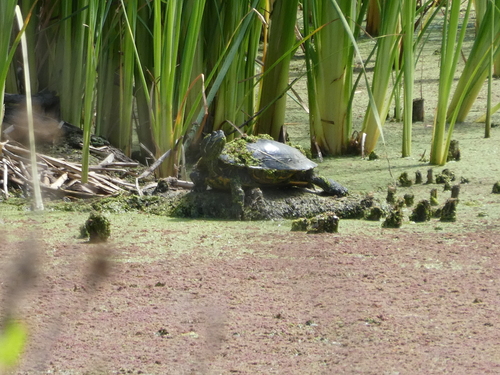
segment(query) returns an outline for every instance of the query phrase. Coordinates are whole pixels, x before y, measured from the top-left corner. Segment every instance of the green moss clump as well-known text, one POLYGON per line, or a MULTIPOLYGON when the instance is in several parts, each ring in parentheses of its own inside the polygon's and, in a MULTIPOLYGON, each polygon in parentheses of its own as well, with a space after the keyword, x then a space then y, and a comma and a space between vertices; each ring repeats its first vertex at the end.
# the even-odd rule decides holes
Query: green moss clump
POLYGON ((427 179, 426 184, 433 184, 434 182, 433 173, 433 169, 431 168, 430 167, 427 171, 427 179))
POLYGON ((78 237, 78 238, 83 239, 88 239, 89 237, 89 232, 87 230, 86 223, 84 224, 82 224, 79 229, 80 233, 78 237))
MULTIPOLYGON (((274 140, 269 134, 261 134, 256 136, 248 135, 235 139, 227 143, 222 151, 221 155, 227 157, 228 160, 242 166, 257 166, 262 163, 254 157, 252 151, 248 150, 246 146, 249 143, 254 143, 261 139, 274 140)), ((294 144, 288 143, 286 144, 297 149, 304 155, 309 158, 312 157, 311 153, 306 151, 302 146, 294 144)))
MULTIPOLYGON (((15 194, 17 195, 12 196, 12 195, 7 199, 3 200, 2 203, 7 205, 16 207, 18 211, 29 211, 32 201, 23 197, 18 197, 17 194, 20 191, 16 189, 15 194)), ((9 193, 11 194, 12 193, 9 189, 9 193)))
POLYGON ((458 199, 453 198, 449 198, 446 202, 441 211, 441 215, 440 220, 443 221, 448 222, 452 222, 456 221, 456 210, 458 203, 458 199))
POLYGON ((226 144, 221 154, 236 164, 244 166, 255 166, 260 165, 260 161, 254 157, 252 152, 246 148, 247 143, 254 143, 260 139, 274 139, 270 136, 266 134, 264 135, 253 136, 251 135, 238 138, 226 144))
POLYGON ((430 220, 430 219, 432 215, 431 205, 429 201, 427 200, 423 200, 418 203, 410 216, 410 220, 416 222, 424 222, 430 220))
POLYGON ((412 206, 414 203, 414 194, 413 194, 408 193, 404 195, 405 206, 406 205, 408 207, 412 206))
POLYGON ((440 218, 441 216, 442 211, 442 207, 439 207, 432 210, 432 217, 435 218, 440 218))
POLYGON ((384 210, 381 208, 377 206, 375 206, 370 208, 365 215, 365 219, 371 221, 379 221, 385 214, 384 210))
POLYGON ((451 160, 459 161, 461 157, 461 152, 459 146, 459 141, 455 140, 451 140, 447 157, 447 161, 453 161, 451 160))
POLYGON ((163 197, 154 195, 152 196, 142 196, 126 194, 122 194, 118 196, 102 198, 91 203, 91 205, 93 210, 100 212, 123 213, 137 211, 141 211, 154 214, 164 215, 168 215, 170 208, 166 205, 166 201, 163 197))
POLYGON ((225 156, 233 163, 244 166, 255 166, 259 165, 259 161, 254 157, 252 152, 246 148, 246 144, 249 142, 244 138, 239 138, 227 143, 221 154, 221 155, 225 156))
POLYGON ((435 206, 439 205, 439 203, 437 197, 437 189, 433 188, 435 189, 431 189, 430 194, 430 202, 431 206, 435 206))
POLYGON ((412 185, 412 181, 409 179, 408 174, 407 172, 402 172, 398 180, 400 186, 407 187, 411 186, 412 185))
POLYGON ((396 202, 396 198, 395 196, 397 191, 396 187, 390 186, 389 185, 387 193, 386 202, 390 204, 394 204, 396 202))
POLYGON ((215 191, 200 192, 191 192, 180 197, 173 206, 170 214, 175 217, 192 218, 217 218, 230 219, 234 218, 234 210, 232 200, 232 195, 227 193, 215 190, 215 191))
POLYGON ((309 220, 305 218, 298 218, 300 219, 293 220, 292 223, 291 227, 291 231, 307 231, 307 227, 309 223, 309 220))
POLYGON ((394 206, 398 208, 403 208, 405 205, 405 199, 400 197, 399 198, 398 197, 394 203, 394 206))
POLYGON ((403 219, 403 215, 402 211, 400 207, 395 207, 394 209, 390 211, 382 225, 385 228, 400 228, 402 225, 403 219))
MULTIPOLYGON (((105 216, 100 213, 96 212, 92 212, 89 217, 85 223, 85 229, 88 234, 89 242, 95 243, 100 242, 106 242, 109 237, 111 233, 109 220, 105 216)), ((84 234, 83 230, 81 230, 81 234, 84 234)))
POLYGON ((444 169, 440 174, 436 176, 436 183, 439 184, 449 184, 450 181, 455 181, 456 178, 454 172, 448 169, 444 169))
POLYGON ((338 233, 338 228, 339 218, 332 212, 327 212, 325 213, 311 218, 309 224, 308 228, 307 233, 338 233))
POLYGON ((415 184, 422 184, 423 180, 422 174, 421 171, 417 170, 415 173, 415 184))
POLYGON ((494 194, 500 194, 500 181, 498 182, 497 182, 493 185, 492 192, 494 194))
POLYGON ((259 140, 260 139, 274 140, 274 139, 271 135, 267 134, 261 134, 257 135, 245 135, 242 137, 240 138, 245 140, 249 143, 253 143, 259 140))
POLYGON ((318 215, 310 219, 304 218, 297 219, 292 222, 292 231, 306 231, 310 234, 323 233, 338 233, 338 228, 339 218, 332 212, 326 212, 326 213, 318 215))
POLYGON ((298 150, 305 156, 310 159, 314 158, 310 150, 307 150, 305 149, 300 145, 289 142, 286 143, 286 144, 297 149, 298 150))

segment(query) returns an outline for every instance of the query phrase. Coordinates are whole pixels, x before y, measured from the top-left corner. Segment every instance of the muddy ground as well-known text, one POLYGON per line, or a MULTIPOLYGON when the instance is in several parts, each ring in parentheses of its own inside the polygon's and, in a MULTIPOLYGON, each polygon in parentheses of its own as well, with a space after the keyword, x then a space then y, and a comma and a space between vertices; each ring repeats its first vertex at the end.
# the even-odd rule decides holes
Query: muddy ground
POLYGON ((8 298, 8 288, 15 279, 13 261, 23 253, 29 255, 16 263, 25 270, 34 267, 36 275, 33 288, 21 290, 9 304, 29 330, 29 342, 16 374, 229 374, 436 374, 440 373, 467 374, 499 373, 498 341, 500 233, 498 224, 456 233, 438 229, 430 232, 400 229, 382 229, 374 224, 352 229, 355 233, 313 235, 289 231, 289 222, 255 223, 188 222, 137 214, 114 229, 114 240, 106 245, 92 245, 75 238, 78 223, 86 217, 82 213, 71 220, 55 212, 41 218, 3 219, 5 230, 0 250, 3 300, 8 298), (33 239, 20 241, 17 236, 34 236, 29 227, 40 228, 33 239))
MULTIPOLYGON (((481 94, 467 123, 458 125, 454 133, 461 145, 462 159, 434 169, 437 174, 449 167, 462 182, 456 222, 443 222, 435 218, 421 224, 409 221, 412 207, 404 208, 404 222, 400 229, 382 229, 382 222, 340 219, 339 233, 314 235, 291 231, 290 219, 247 222, 174 218, 143 212, 106 211, 111 221, 111 238, 106 245, 93 245, 77 236, 89 213, 50 207, 38 216, 12 204, 0 204, 0 278, 1 314, 10 313, 24 324, 30 337, 18 367, 11 372, 19 374, 467 374, 500 373, 498 317, 500 312, 500 195, 491 194, 493 184, 500 179, 498 130, 494 127, 491 139, 483 139, 483 125, 472 122, 483 111, 485 95, 481 94)), ((426 98, 426 121, 415 124, 412 157, 400 159, 401 123, 386 123, 386 147, 379 145, 380 159, 374 162, 354 157, 326 160, 317 169, 347 186, 354 195, 371 195, 384 202, 388 185, 396 185, 399 174, 406 171, 412 178, 418 169, 426 174, 437 85, 439 55, 430 43, 422 56, 421 75, 415 90, 426 98)), ((307 146, 307 115, 291 105, 287 120, 292 139, 307 146)), ((429 198, 430 189, 437 188, 440 206, 451 196, 440 184, 397 187, 397 197, 412 192, 416 201, 429 198)), ((355 123, 359 127, 367 97, 360 85, 355 123)), ((303 60, 298 55, 293 74, 303 73, 303 60)), ((494 102, 499 102, 498 80, 494 83, 494 102)))

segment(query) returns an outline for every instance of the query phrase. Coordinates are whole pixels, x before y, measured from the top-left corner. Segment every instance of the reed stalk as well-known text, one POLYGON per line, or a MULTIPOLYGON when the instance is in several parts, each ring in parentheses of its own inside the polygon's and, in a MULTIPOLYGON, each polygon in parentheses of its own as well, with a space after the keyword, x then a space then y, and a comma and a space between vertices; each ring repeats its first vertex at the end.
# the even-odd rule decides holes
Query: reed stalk
POLYGON ((366 134, 364 147, 366 155, 370 153, 374 150, 381 132, 381 128, 385 122, 389 108, 390 101, 388 96, 388 89, 395 60, 399 57, 399 36, 398 32, 400 9, 401 3, 397 1, 388 1, 383 3, 380 35, 377 39, 377 55, 375 63, 373 79, 371 87, 374 102, 377 109, 380 124, 377 120, 371 104, 367 109, 361 132, 366 134))
POLYGON ((270 19, 269 46, 265 58, 263 71, 265 75, 262 82, 262 89, 259 104, 259 108, 262 112, 257 121, 254 132, 257 134, 270 134, 274 139, 278 140, 283 129, 286 105, 286 93, 288 85, 289 71, 289 64, 294 51, 295 39, 295 26, 298 4, 298 0, 275 0, 270 19))
POLYGON ((123 151, 127 155, 131 156, 133 125, 132 121, 134 105, 134 82, 135 58, 133 45, 135 44, 135 36, 137 21, 137 14, 138 0, 129 0, 125 9, 131 30, 130 34, 126 32, 122 32, 122 36, 123 53, 122 57, 123 61, 123 69, 120 75, 120 128, 120 136, 118 142, 112 142, 123 151))
POLYGON ((379 31, 381 26, 381 12, 382 4, 388 0, 368 0, 368 4, 366 22, 366 31, 370 36, 375 37, 379 35, 379 31))
POLYGON ((475 21, 476 35, 479 31, 479 29, 482 22, 484 18, 486 12, 488 0, 472 0, 473 2, 475 13, 475 21))
POLYGON ((402 16, 403 50, 404 92, 404 107, 402 153, 402 157, 407 157, 411 155, 412 125, 413 119, 413 100, 414 78, 415 63, 414 52, 414 33, 416 9, 417 5, 415 0, 404 0, 401 7, 402 16))
MULTIPOLYGON (((217 1, 210 4, 207 8, 207 15, 211 13, 211 16, 205 18, 205 32, 212 30, 213 36, 206 44, 205 53, 210 66, 215 66, 219 57, 231 40, 234 32, 237 28, 240 21, 248 11, 247 6, 244 1, 232 2, 217 1)), ((240 93, 238 89, 238 85, 239 78, 242 78, 239 63, 242 59, 244 51, 241 47, 245 44, 242 43, 236 54, 235 58, 229 66, 226 74, 220 85, 220 89, 211 107, 214 118, 212 126, 214 130, 223 129, 227 135, 233 129, 227 122, 238 124, 243 122, 242 118, 236 112, 236 107, 240 93)))
MULTIPOLYGON (((166 151, 174 148, 174 144, 184 133, 188 127, 184 115, 185 108, 182 104, 189 88, 192 75, 192 69, 199 39, 198 37, 201 27, 205 1, 171 1, 165 4, 159 0, 154 0, 151 18, 147 20, 152 37, 152 57, 150 61, 147 57, 143 61, 152 62, 152 66, 142 65, 142 69, 146 69, 152 73, 151 89, 151 123, 152 139, 155 144, 155 153, 157 158, 166 151), (186 22, 188 26, 183 34, 181 27, 186 22)), ((176 168, 178 157, 178 152, 171 152, 169 157, 159 170, 160 176, 176 175, 176 168)), ((147 55, 149 51, 141 51, 147 55)))
POLYGON ((87 33, 86 42, 85 85, 83 103, 83 137, 82 160, 82 175, 81 179, 82 183, 88 182, 89 164, 89 157, 90 141, 94 122, 95 104, 95 91, 97 83, 97 66, 99 57, 100 45, 102 38, 101 30, 98 27, 98 19, 102 21, 104 20, 98 16, 102 15, 101 6, 103 3, 99 0, 89 0, 87 9, 81 12, 86 16, 87 33))
MULTIPOLYGON (((76 23, 73 16, 73 1, 62 1, 60 9, 60 16, 62 20, 57 42, 58 46, 62 51, 59 55, 62 61, 66 62, 66 67, 62 69, 61 76, 61 80, 58 92, 59 92, 61 107, 61 116, 69 122, 76 124, 80 124, 80 113, 73 113, 68 109, 73 108, 72 104, 75 88, 75 83, 78 85, 80 78, 75 75, 74 55, 76 55, 76 47, 75 42, 77 41, 74 35, 73 24, 76 23)), ((82 48, 83 38, 78 38, 78 43, 82 48)), ((81 59, 78 65, 81 65, 81 59)), ((81 96, 79 101, 81 104, 81 96)), ((80 84, 79 89, 82 89, 80 84)))
MULTIPOLYGON (((221 89, 221 86, 233 62, 238 54, 240 47, 244 41, 247 33, 255 21, 256 14, 253 10, 248 12, 239 23, 230 41, 219 55, 215 63, 209 63, 206 71, 207 77, 205 81, 211 85, 206 96, 205 105, 209 108, 221 89)), ((194 122, 194 129, 198 135, 199 129, 205 117, 205 108, 201 108, 194 122)), ((250 7, 252 9, 257 9, 262 0, 252 0, 250 7)), ((254 70, 254 61, 248 58, 247 64, 251 64, 253 72, 254 70)), ((254 55, 248 54, 249 57, 254 55)), ((212 47, 208 47, 210 51, 212 47)))
POLYGON ((312 26, 319 29, 314 37, 314 41, 306 40, 305 48, 307 68, 311 139, 314 145, 313 149, 327 155, 340 155, 346 151, 352 129, 351 100, 353 81, 352 70, 354 51, 353 46, 348 34, 354 32, 354 27, 357 14, 357 2, 345 1, 336 1, 337 4, 348 23, 348 32, 339 19, 339 13, 329 0, 323 1, 308 1, 304 3, 304 33, 309 34, 309 14, 311 14, 312 26))
POLYGON ((122 118, 120 110, 122 106, 121 100, 124 100, 123 96, 124 62, 124 55, 133 53, 134 49, 125 51, 124 46, 124 39, 128 37, 128 30, 122 25, 125 11, 120 7, 120 12, 112 12, 112 17, 109 13, 109 2, 105 11, 105 19, 102 27, 103 39, 99 53, 98 76, 96 91, 96 108, 95 133, 106 138, 115 146, 121 148, 120 141, 122 134, 126 132, 127 125, 131 125, 126 120, 122 118))
POLYGON ((491 124, 492 102, 492 81, 494 73, 494 48, 493 48, 495 36, 494 32, 495 28, 494 25, 495 21, 494 12, 490 12, 489 15, 490 17, 488 21, 491 25, 490 30, 490 43, 492 46, 489 51, 488 79, 487 98, 486 118, 485 123, 485 138, 489 138, 491 134, 491 124))
MULTIPOLYGON (((450 138, 445 138, 447 122, 448 103, 457 64, 460 54, 462 43, 465 35, 467 22, 470 10, 470 1, 462 24, 463 25, 459 34, 460 18, 460 2, 455 1, 445 3, 445 16, 443 24, 442 38, 441 47, 440 74, 437 109, 434 122, 433 133, 431 148, 430 163, 437 165, 444 165, 446 162, 450 138)), ((449 132, 453 129, 453 123, 450 123, 449 132)))
POLYGON ((65 97, 61 94, 61 115, 66 121, 76 124, 80 124, 81 120, 83 104, 83 89, 85 84, 84 79, 84 62, 86 46, 85 42, 86 35, 88 31, 86 27, 86 11, 85 9, 88 4, 88 0, 78 0, 77 4, 71 9, 67 9, 73 13, 67 15, 68 19, 72 19, 71 30, 68 34, 62 34, 61 37, 68 39, 68 35, 71 35, 71 39, 65 47, 65 53, 71 58, 64 61, 63 69, 70 70, 68 82, 65 81, 68 98, 68 103, 63 103, 65 97), (71 65, 67 65, 70 60, 71 65))

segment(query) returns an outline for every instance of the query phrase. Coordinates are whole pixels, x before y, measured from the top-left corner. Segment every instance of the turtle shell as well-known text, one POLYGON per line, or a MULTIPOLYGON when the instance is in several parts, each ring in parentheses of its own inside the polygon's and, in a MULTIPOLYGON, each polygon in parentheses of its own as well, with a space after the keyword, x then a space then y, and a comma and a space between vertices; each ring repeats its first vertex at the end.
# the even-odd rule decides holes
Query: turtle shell
MULTIPOLYGON (((297 149, 288 145, 273 140, 265 139, 258 139, 254 142, 246 142, 246 150, 250 158, 237 158, 233 155, 225 153, 221 153, 220 160, 227 164, 231 164, 252 169, 258 169, 282 171, 306 171, 314 168, 318 165, 310 160, 297 149)), ((241 153, 246 152, 243 149, 241 153)))

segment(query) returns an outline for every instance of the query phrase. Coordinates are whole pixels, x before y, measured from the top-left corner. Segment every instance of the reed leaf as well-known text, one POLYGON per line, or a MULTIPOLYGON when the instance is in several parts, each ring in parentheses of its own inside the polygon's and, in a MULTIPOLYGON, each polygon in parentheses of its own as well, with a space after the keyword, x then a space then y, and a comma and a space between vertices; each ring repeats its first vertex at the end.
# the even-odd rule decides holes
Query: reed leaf
POLYGON ((2 123, 4 115, 4 102, 5 84, 12 57, 9 53, 10 50, 11 36, 15 11, 17 0, 5 0, 0 2, 0 124, 2 123))
POLYGON ((500 18, 500 0, 494 1, 489 1, 484 15, 484 19, 481 23, 473 45, 466 63, 456 87, 448 109, 447 118, 450 120, 455 110, 458 109, 457 121, 462 122, 464 121, 479 93, 488 75, 489 59, 485 58, 493 47, 495 56, 499 56, 500 49, 498 48, 500 43, 500 22, 491 22, 489 17, 500 18), (472 76, 473 81, 467 90, 463 89, 472 76), (494 34, 494 42, 491 41, 491 34, 494 34), (460 97, 465 94, 465 98, 462 102, 460 97), (460 100, 462 105, 457 105, 460 100), (475 71, 475 75, 471 75, 475 71))
POLYGON ((474 7, 475 11, 475 21, 476 35, 478 32, 481 24, 486 12, 488 0, 472 0, 473 2, 474 7))

